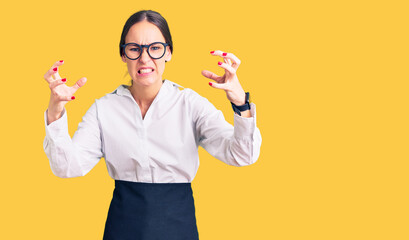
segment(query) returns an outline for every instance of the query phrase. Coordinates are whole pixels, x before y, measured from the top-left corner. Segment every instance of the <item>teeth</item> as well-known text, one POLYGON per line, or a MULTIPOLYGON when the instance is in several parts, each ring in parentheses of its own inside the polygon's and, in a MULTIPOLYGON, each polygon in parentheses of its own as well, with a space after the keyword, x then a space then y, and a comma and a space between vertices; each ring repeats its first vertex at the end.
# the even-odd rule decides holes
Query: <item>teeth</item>
POLYGON ((153 69, 141 69, 140 72, 140 73, 144 74, 142 73, 149 73, 153 71, 153 69))

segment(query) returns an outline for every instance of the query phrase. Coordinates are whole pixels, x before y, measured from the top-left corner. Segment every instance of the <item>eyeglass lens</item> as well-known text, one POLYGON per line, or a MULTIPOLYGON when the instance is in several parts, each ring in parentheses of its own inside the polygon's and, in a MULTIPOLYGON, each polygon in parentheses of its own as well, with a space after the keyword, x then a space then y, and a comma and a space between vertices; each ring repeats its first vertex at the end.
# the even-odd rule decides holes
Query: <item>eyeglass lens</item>
MULTIPOLYGON (((165 52, 165 48, 163 44, 159 43, 155 43, 151 45, 150 45, 148 49, 148 54, 149 54, 151 58, 157 59, 162 57, 163 56, 165 52)), ((135 44, 130 44, 125 47, 125 52, 128 57, 132 59, 135 59, 139 57, 143 51, 143 49, 141 49, 141 47, 135 44)))

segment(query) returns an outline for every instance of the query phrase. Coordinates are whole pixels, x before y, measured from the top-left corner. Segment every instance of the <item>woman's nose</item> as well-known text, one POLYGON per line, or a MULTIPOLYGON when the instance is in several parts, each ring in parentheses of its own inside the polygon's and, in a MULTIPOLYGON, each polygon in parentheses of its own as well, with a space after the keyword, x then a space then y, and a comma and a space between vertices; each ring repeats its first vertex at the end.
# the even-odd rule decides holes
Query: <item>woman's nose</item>
POLYGON ((143 48, 140 58, 140 59, 142 62, 146 62, 150 60, 151 59, 148 53, 148 49, 147 48, 143 48))

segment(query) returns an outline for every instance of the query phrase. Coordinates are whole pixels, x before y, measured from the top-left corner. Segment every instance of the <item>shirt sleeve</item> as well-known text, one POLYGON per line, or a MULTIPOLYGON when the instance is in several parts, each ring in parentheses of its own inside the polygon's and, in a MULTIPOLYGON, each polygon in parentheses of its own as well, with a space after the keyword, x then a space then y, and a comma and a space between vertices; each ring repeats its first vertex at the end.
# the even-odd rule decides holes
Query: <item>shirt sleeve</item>
POLYGON ((54 175, 63 178, 68 178, 82 176, 86 175, 99 161, 102 156, 103 158, 102 141, 97 116, 96 101, 86 113, 82 119, 72 139, 71 138, 68 132, 67 115, 65 108, 64 108, 62 117, 55 121, 47 125, 47 109, 44 114, 46 135, 43 144, 44 150, 49 160, 51 169, 54 175))
POLYGON ((196 132, 200 146, 202 146, 209 154, 229 165, 236 166, 244 166, 252 164, 256 162, 259 156, 262 139, 260 132, 256 125, 256 106, 254 103, 250 103, 251 107, 251 117, 249 118, 242 117, 236 114, 232 111, 234 115, 234 126, 233 126, 225 120, 222 112, 214 107, 207 99, 200 96, 197 96, 194 106, 194 115, 196 132))

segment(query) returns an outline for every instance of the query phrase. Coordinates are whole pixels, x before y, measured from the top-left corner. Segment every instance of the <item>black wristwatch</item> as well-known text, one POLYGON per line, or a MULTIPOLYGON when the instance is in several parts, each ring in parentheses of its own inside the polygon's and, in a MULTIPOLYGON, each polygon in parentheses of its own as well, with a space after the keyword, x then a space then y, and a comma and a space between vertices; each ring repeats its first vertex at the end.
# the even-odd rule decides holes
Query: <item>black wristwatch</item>
POLYGON ((241 116, 241 112, 244 111, 248 110, 250 109, 249 96, 249 92, 244 93, 246 94, 245 100, 245 104, 240 106, 237 106, 231 102, 233 110, 234 110, 234 112, 241 116))

